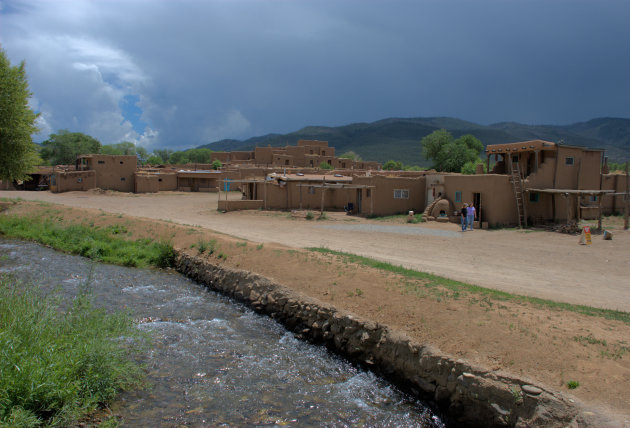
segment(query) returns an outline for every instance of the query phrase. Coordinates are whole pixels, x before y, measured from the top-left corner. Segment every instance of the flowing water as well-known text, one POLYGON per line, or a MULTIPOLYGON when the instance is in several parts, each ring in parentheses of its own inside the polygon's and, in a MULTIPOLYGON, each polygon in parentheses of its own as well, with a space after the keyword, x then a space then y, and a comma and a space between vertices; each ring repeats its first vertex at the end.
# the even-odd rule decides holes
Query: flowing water
POLYGON ((178 274, 155 270, 137 269, 94 263, 81 257, 62 254, 35 244, 0 240, 0 272, 7 272, 47 289, 56 288, 69 297, 75 296, 81 287, 90 286, 96 304, 111 310, 126 308, 140 321, 139 328, 147 330, 154 339, 146 359, 149 388, 123 394, 111 410, 121 416, 125 426, 252 426, 410 426, 443 427, 441 420, 420 403, 372 374, 359 369, 319 347, 295 339, 292 334, 269 318, 256 314, 244 306, 208 290, 178 274))

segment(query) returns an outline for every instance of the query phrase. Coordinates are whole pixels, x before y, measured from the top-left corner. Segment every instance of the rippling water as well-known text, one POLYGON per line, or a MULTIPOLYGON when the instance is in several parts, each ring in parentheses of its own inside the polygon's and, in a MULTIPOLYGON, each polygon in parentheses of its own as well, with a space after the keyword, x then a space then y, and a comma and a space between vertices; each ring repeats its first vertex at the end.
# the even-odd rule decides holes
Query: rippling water
POLYGON ((407 426, 444 427, 443 423, 424 406, 372 374, 358 369, 320 347, 296 340, 289 332, 269 318, 256 314, 243 306, 206 289, 178 274, 154 270, 136 269, 93 263, 83 258, 62 254, 34 244, 0 240, 0 271, 10 273, 48 289, 58 288, 67 296, 74 296, 80 287, 89 285, 97 303, 109 309, 128 308, 141 322, 139 328, 149 331, 155 340, 146 358, 149 389, 123 394, 113 408, 114 414, 121 415, 125 426, 206 426, 210 425, 321 426, 407 426))

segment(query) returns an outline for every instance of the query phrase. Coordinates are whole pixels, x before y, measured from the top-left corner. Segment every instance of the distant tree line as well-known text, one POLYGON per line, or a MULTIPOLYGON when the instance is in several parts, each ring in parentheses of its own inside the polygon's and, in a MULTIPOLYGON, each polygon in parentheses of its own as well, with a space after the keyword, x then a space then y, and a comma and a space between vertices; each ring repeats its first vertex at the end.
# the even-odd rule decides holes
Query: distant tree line
MULTIPOLYGON (((150 153, 143 147, 127 141, 115 144, 103 145, 96 139, 88 135, 78 132, 71 132, 67 130, 62 130, 50 135, 40 146, 40 155, 46 165, 65 165, 74 163, 78 155, 87 154, 130 155, 137 155, 139 163, 145 165, 174 164, 184 164, 193 163, 208 164, 212 163, 211 158, 212 150, 205 148, 199 148, 182 151, 175 151, 168 149, 156 149, 150 153)), ((213 166, 216 170, 222 166, 219 161, 214 161, 213 166)))

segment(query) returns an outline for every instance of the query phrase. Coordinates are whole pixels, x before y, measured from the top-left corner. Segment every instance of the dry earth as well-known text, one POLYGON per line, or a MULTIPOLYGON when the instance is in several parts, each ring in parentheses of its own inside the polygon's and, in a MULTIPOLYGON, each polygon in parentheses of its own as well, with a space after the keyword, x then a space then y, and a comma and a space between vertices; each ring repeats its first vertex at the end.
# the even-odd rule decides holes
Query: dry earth
POLYGON ((298 248, 323 247, 358 254, 477 285, 556 301, 630 311, 630 232, 621 230, 622 220, 612 217, 604 226, 615 234, 611 242, 595 235, 591 246, 579 245, 576 236, 548 232, 511 230, 460 232, 458 225, 429 223, 417 225, 363 219, 330 212, 328 220, 310 221, 286 213, 255 211, 222 214, 216 211, 217 194, 165 193, 140 195, 93 191, 53 194, 46 192, 0 192, 0 197, 45 201, 68 206, 74 209, 36 204, 15 205, 10 212, 54 212, 69 220, 92 221, 95 225, 114 222, 126 224, 133 238, 146 235, 172 238, 175 245, 194 253, 200 240, 217 239, 219 249, 210 257, 225 254, 218 262, 259 273, 311 296, 404 331, 420 343, 430 343, 443 351, 495 370, 507 370, 573 395, 597 412, 612 416, 619 427, 630 423, 630 324, 517 301, 505 301, 464 291, 455 292, 425 280, 412 280, 348 262, 337 256, 317 254, 298 248), (580 387, 569 392, 566 385, 569 380, 579 381, 580 387), (141 220, 134 217, 165 220, 161 222, 141 220))

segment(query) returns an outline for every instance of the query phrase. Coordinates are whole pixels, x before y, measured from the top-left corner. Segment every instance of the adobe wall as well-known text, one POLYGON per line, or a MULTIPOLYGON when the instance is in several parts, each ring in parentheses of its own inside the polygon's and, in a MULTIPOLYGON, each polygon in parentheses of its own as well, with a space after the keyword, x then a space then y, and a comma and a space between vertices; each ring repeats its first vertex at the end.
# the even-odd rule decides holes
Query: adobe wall
POLYGON ((304 146, 323 147, 328 147, 328 143, 327 141, 313 140, 301 140, 303 139, 299 140, 298 139, 297 146, 304 146))
POLYGON ((161 173, 157 174, 158 188, 159 191, 173 191, 177 190, 177 174, 173 172, 174 173, 161 173))
POLYGON ((85 191, 96 187, 96 173, 92 170, 88 170, 86 171, 56 171, 50 175, 50 188, 51 192, 56 193, 71 191, 85 191))
POLYGON ((256 147, 254 153, 254 157, 257 164, 268 164, 266 165, 272 164, 273 158, 273 147, 256 147))
POLYGON ((539 165, 538 170, 530 174, 523 182, 524 188, 537 188, 535 189, 553 188, 554 177, 556 158, 556 153, 552 151, 545 151, 544 160, 539 165))
POLYGON ((460 210, 463 204, 473 202, 473 193, 481 193, 481 215, 482 221, 487 222, 491 225, 512 225, 518 223, 518 215, 515 198, 512 186, 507 175, 489 174, 482 175, 444 175, 444 185, 445 191, 444 195, 454 204, 456 210, 460 210), (461 192, 461 201, 456 201, 456 192, 461 192))
POLYGON ((357 176, 353 178, 353 184, 377 186, 375 188, 367 189, 362 189, 361 215, 369 215, 382 216, 406 213, 411 210, 421 214, 426 205, 426 181, 425 177, 410 178, 404 177, 362 176, 357 176), (408 198, 396 198, 397 191, 408 191, 408 198))
POLYGON ((158 176, 153 174, 135 174, 135 193, 156 193, 159 191, 158 176))
POLYGON ((415 342, 403 334, 386 326, 337 309, 331 305, 301 294, 254 273, 230 268, 177 251, 176 270, 212 290, 224 294, 247 304, 257 312, 267 314, 295 333, 297 337, 325 345, 331 350, 395 382, 421 399, 436 403, 455 423, 467 426, 491 427, 519 426, 581 426, 585 424, 576 406, 560 393, 521 377, 508 373, 485 369, 443 353, 429 345, 415 342))
MULTIPOLYGON (((626 190, 626 178, 625 174, 606 174, 602 176, 602 190, 613 190, 617 193, 624 193, 626 190)), ((623 213, 625 200, 623 195, 618 195, 616 196, 604 196, 602 202, 603 213, 607 215, 621 213, 623 213)))
POLYGON ((96 172, 96 187, 124 192, 133 192, 135 189, 134 179, 137 166, 137 157, 134 155, 129 156, 121 155, 91 155, 89 167, 96 172))

